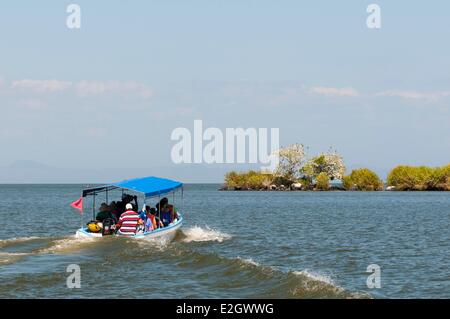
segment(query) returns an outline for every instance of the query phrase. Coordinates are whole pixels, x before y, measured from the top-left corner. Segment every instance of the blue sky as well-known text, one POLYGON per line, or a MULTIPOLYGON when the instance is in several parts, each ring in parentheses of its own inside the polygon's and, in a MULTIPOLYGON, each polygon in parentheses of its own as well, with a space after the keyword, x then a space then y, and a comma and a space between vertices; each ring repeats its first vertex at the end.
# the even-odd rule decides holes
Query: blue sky
MULTIPOLYGON (((0 3, 0 150, 0 166, 7 167, 19 160, 29 160, 65 170, 59 180, 78 181, 78 170, 109 170, 95 177, 103 180, 135 174, 177 175, 187 181, 220 181, 225 169, 245 169, 239 165, 201 168, 184 165, 172 170, 170 133, 178 126, 192 128, 194 119, 202 119, 205 127, 279 127, 281 145, 298 142, 307 145, 311 155, 334 148, 343 155, 348 168, 370 167, 383 177, 396 164, 444 165, 450 161, 450 26, 448 1, 419 2, 411 1, 186 1, 28 1, 18 0, 0 3), (66 27, 66 6, 74 2, 81 6, 81 29, 71 30, 66 27), (382 29, 368 29, 366 7, 372 3, 381 5, 382 29)), ((27 181, 18 170, 6 176, 3 181, 27 181)))

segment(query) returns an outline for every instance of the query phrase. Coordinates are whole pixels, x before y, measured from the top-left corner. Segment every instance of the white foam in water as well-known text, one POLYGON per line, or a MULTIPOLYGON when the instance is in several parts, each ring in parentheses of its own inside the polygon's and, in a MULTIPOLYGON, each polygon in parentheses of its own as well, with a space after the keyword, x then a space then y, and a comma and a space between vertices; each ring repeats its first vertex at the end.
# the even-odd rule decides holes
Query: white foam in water
POLYGON ((301 276, 304 276, 312 280, 310 281, 312 282, 305 282, 305 287, 306 287, 311 290, 318 290, 322 289, 323 285, 317 285, 317 283, 325 284, 327 286, 332 289, 335 293, 339 294, 345 292, 345 290, 341 287, 337 285, 331 277, 326 275, 311 271, 310 271, 306 269, 305 270, 299 271, 294 271, 293 274, 301 276))
POLYGON ((254 261, 253 259, 249 258, 244 258, 238 257, 236 258, 242 262, 242 263, 247 264, 254 266, 260 266, 260 264, 259 263, 254 261))
POLYGON ((152 239, 130 239, 130 243, 136 244, 139 246, 143 249, 152 249, 150 250, 156 249, 160 251, 164 251, 168 246, 170 244, 171 240, 166 238, 154 238, 152 239))
POLYGON ((35 250, 28 252, 0 252, 0 262, 3 262, 8 259, 14 258, 16 259, 20 257, 31 255, 46 253, 68 252, 77 250, 87 243, 93 242, 96 239, 90 238, 78 238, 74 236, 70 236, 64 238, 56 239, 54 238, 32 237, 9 238, 9 239, 0 240, 0 247, 11 246, 33 240, 48 239, 49 241, 49 245, 48 247, 35 250))
MULTIPOLYGON (((336 293, 341 293, 346 292, 344 288, 336 284, 332 278, 326 275, 321 274, 307 270, 302 270, 304 271, 294 271, 293 274, 307 277, 314 281, 324 283, 324 284, 332 286, 332 287, 336 293)), ((373 297, 369 294, 364 292, 349 292, 348 296, 345 297, 349 298, 371 298, 373 297)))
POLYGON ((38 252, 42 253, 46 253, 69 252, 78 250, 84 246, 85 245, 96 241, 96 238, 83 238, 77 237, 74 235, 65 238, 56 240, 52 242, 50 247, 46 248, 43 249, 38 252))
POLYGON ((199 242, 214 241, 221 242, 230 239, 231 235, 212 229, 207 226, 203 228, 199 226, 195 226, 187 229, 183 229, 183 233, 187 237, 182 240, 185 242, 199 242))
POLYGON ((40 239, 40 237, 36 237, 32 236, 30 237, 25 237, 11 238, 0 240, 0 247, 4 247, 3 246, 12 244, 24 242, 33 240, 40 239))
POLYGON ((306 270, 298 271, 294 271, 292 274, 305 276, 312 279, 316 281, 318 281, 334 286, 336 286, 335 282, 328 276, 326 275, 316 273, 305 269, 306 270))
MULTIPOLYGON (((13 263, 25 256, 33 255, 35 253, 31 252, 0 252, 0 264, 6 264, 13 263)), ((17 237, 0 240, 0 248, 4 248, 27 242, 29 241, 42 239, 44 238, 39 237, 32 236, 28 237, 17 237)))
POLYGON ((13 263, 19 259, 25 256, 30 255, 30 253, 26 253, 10 252, 0 252, 0 265, 5 264, 13 263))

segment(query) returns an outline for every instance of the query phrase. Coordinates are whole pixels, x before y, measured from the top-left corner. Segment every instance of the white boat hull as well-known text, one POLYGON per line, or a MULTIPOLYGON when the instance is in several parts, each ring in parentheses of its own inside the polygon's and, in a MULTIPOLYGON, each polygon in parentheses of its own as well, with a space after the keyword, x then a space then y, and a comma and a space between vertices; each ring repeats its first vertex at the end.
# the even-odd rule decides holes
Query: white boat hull
MULTIPOLYGON (((136 239, 143 240, 156 240, 169 241, 173 240, 178 230, 182 226, 183 220, 181 214, 178 221, 163 228, 158 229, 150 232, 142 233, 135 234, 134 236, 125 236, 117 234, 114 236, 123 237, 136 239)), ((77 230, 75 236, 78 238, 101 238, 104 236, 100 233, 93 233, 88 231, 87 228, 84 227, 77 230)))

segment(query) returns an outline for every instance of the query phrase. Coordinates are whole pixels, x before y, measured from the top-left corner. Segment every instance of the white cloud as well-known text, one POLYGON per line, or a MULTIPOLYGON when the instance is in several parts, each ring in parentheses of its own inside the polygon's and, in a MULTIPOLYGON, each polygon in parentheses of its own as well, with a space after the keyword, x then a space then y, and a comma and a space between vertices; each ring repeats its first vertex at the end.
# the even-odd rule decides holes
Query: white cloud
POLYGON ((422 100, 437 101, 441 98, 447 97, 450 96, 450 91, 430 92, 424 92, 408 90, 407 91, 403 90, 390 90, 377 93, 376 92, 375 96, 400 97, 399 98, 414 100, 422 100))
POLYGON ((129 94, 136 94, 140 97, 144 99, 150 98, 153 94, 152 90, 144 84, 133 82, 102 81, 81 81, 76 84, 76 91, 78 95, 83 97, 95 95, 102 95, 110 93, 129 94))
POLYGON ((38 80, 24 79, 20 80, 13 81, 11 85, 13 89, 19 89, 30 90, 34 92, 40 93, 55 92, 62 91, 67 89, 73 84, 69 81, 49 80, 38 80))
POLYGON ((415 91, 411 91, 391 90, 387 90, 389 91, 380 92, 374 95, 379 96, 398 97, 408 99, 425 99, 434 98, 437 96, 433 94, 426 94, 419 92, 415 91))
MULTIPOLYGON (((148 99, 152 97, 153 91, 147 86, 141 83, 129 81, 130 82, 110 81, 83 81, 75 82, 55 80, 41 80, 24 79, 20 80, 16 80, 11 83, 11 88, 17 90, 30 91, 36 93, 53 93, 70 89, 75 90, 76 94, 81 97, 95 96, 113 94, 120 94, 130 96, 134 95, 144 99, 148 99)), ((0 88, 2 84, 2 81, 0 77, 0 88)))
POLYGON ((313 93, 318 94, 330 96, 341 96, 356 97, 360 95, 358 91, 353 88, 349 87, 342 88, 324 87, 312 87, 310 91, 313 93))

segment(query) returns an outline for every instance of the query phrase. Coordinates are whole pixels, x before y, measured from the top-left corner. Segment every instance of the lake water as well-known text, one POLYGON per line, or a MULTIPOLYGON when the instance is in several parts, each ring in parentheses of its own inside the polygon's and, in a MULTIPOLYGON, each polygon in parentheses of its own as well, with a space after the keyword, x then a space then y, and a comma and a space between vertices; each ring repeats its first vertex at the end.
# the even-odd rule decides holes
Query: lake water
MULTIPOLYGON (((68 204, 78 198, 83 185, 0 185, 0 212, 2 219, 0 231, 0 297, 65 298, 254 298, 260 297, 291 298, 450 298, 450 193, 434 192, 220 192, 217 185, 185 185, 183 203, 176 196, 176 205, 184 211, 185 223, 173 242, 166 244, 144 242, 121 238, 82 240, 73 236, 80 223, 80 215, 68 204), (81 271, 81 289, 70 289, 66 287, 67 267, 71 264, 79 264, 81 271), (366 284, 369 264, 378 264, 381 270, 381 288, 369 289, 366 284)), ((91 218, 90 204, 86 202, 85 223, 91 218)))

